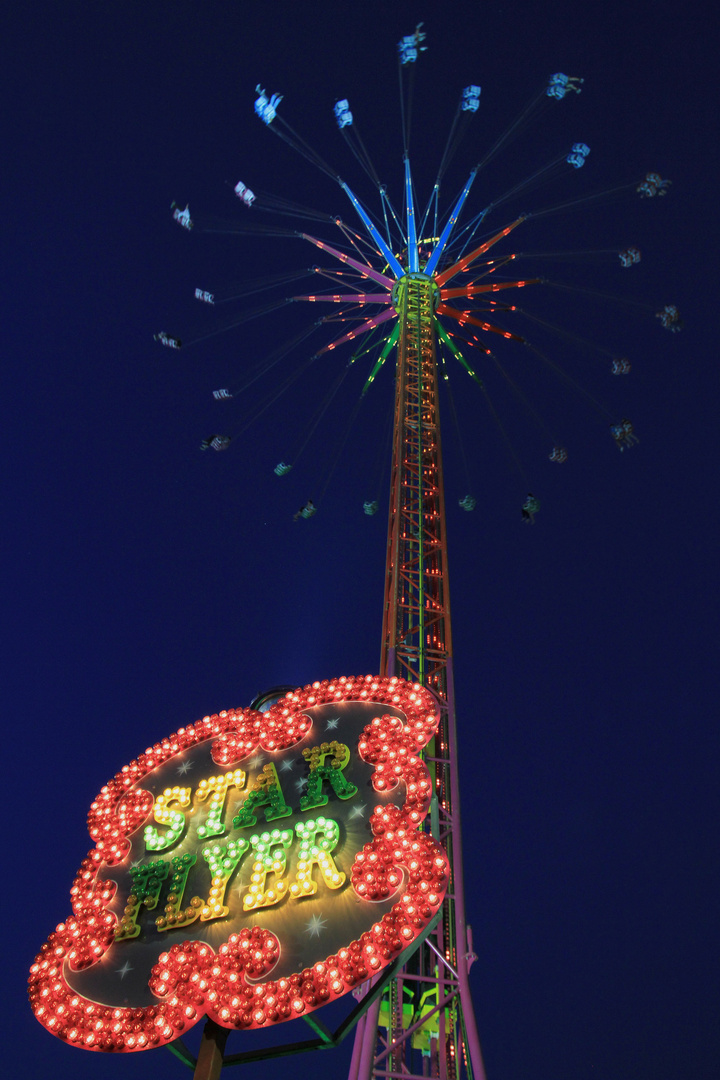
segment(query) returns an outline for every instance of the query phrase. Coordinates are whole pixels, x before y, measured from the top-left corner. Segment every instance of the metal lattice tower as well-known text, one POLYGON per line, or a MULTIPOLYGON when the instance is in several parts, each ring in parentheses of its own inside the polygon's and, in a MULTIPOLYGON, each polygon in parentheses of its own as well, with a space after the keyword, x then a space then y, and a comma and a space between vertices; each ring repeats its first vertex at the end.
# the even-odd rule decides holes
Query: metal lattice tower
POLYGON ((429 825, 445 847, 452 867, 449 890, 433 933, 358 1024, 350 1079, 433 1076, 451 1079, 465 1075, 480 1080, 485 1076, 468 981, 468 969, 474 958, 465 919, 449 590, 436 354, 435 312, 440 291, 433 277, 421 272, 409 272, 397 281, 393 294, 400 325, 397 356, 392 472, 381 654, 381 675, 397 676, 426 685, 440 701, 441 719, 438 734, 425 757, 435 784, 429 825))

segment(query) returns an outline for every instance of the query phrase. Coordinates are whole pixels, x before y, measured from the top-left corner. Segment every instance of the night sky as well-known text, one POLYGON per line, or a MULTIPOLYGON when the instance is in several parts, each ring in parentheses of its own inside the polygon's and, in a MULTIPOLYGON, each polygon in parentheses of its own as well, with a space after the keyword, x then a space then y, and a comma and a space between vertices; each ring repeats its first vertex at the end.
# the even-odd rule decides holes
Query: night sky
MULTIPOLYGON (((515 269, 582 289, 527 288, 517 303, 571 337, 519 315, 502 317, 583 389, 576 392, 536 352, 493 341, 523 398, 473 356, 513 450, 509 451, 481 394, 460 369, 451 369, 460 440, 446 407, 443 428, 468 910, 478 959, 470 978, 489 1080, 709 1080, 718 1076, 717 628, 717 337, 714 293, 717 153, 714 27, 668 2, 519 2, 253 4, 229 0, 19 4, 4 20, 4 233, 3 285, 4 689, 11 810, 3 940, 7 1076, 168 1079, 191 1074, 166 1050, 108 1058, 64 1046, 37 1023, 25 1001, 26 971, 47 935, 70 911, 68 889, 87 848, 86 811, 102 784, 152 742, 210 712, 244 706, 268 687, 378 670, 388 477, 380 468, 393 373, 383 369, 341 448, 343 434, 369 370, 368 358, 356 363, 291 474, 278 480, 272 468, 292 452, 350 350, 324 356, 260 416, 262 397, 343 327, 322 327, 244 396, 216 404, 211 390, 241 385, 250 370, 319 315, 296 304, 218 335, 215 331, 265 302, 266 293, 207 308, 192 298, 196 285, 225 296, 322 260, 298 238, 231 235, 252 215, 232 195, 235 182, 355 221, 343 191, 269 132, 252 113, 255 84, 283 92, 282 114, 374 210, 378 200, 335 126, 332 103, 346 95, 365 143, 396 207, 401 207, 402 152, 395 43, 424 18, 428 49, 416 66, 411 156, 417 190, 424 205, 463 86, 482 85, 481 106, 442 186, 446 209, 475 164, 555 70, 585 77, 583 92, 545 110, 479 175, 469 203, 475 212, 579 139, 592 147, 587 165, 494 210, 487 227, 658 171, 674 181, 667 199, 640 200, 634 193, 523 223, 503 250, 531 253, 586 252, 574 260, 530 258, 515 269), (618 454, 607 425, 627 414, 641 443, 618 454), (664 331, 652 312, 677 303, 686 325, 679 335, 664 331), (199 440, 216 431, 239 436, 226 454, 200 453, 199 440), (171 221, 170 201, 188 202, 199 225, 190 235, 171 221), (519 507, 528 489, 542 501, 535 527, 522 527, 519 507), (564 466, 548 463, 551 446, 534 413, 570 451, 564 466), (158 329, 198 342, 177 353, 152 341, 158 329), (642 250, 641 265, 623 271, 615 252, 631 244, 642 250), (291 516, 308 497, 319 503, 316 518, 294 523, 291 516), (630 357, 629 377, 611 377, 610 356, 630 357), (468 491, 464 456, 477 509, 466 515, 456 504, 468 491), (361 503, 378 496, 382 512, 367 518, 361 503)), ((339 1050, 295 1065, 344 1076, 350 1041, 339 1050)), ((337 244, 334 226, 311 222, 310 230, 337 244)), ((296 222, 257 213, 255 220, 293 230, 296 222)), ((302 282, 266 295, 280 297, 311 290, 302 282)), ((231 1036, 231 1051, 251 1046, 250 1034, 231 1036)))

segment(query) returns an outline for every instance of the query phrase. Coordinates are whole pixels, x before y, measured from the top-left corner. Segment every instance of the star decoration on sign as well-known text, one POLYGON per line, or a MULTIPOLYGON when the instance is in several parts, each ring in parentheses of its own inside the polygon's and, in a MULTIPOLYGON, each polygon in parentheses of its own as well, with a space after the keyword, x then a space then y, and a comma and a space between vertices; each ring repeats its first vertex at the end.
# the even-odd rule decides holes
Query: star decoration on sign
POLYGON ((312 936, 320 936, 321 931, 325 929, 327 925, 327 921, 323 919, 321 915, 317 914, 312 916, 308 921, 305 932, 312 936))
POLYGON ((123 980, 126 974, 135 969, 131 966, 127 960, 124 965, 120 968, 115 970, 119 975, 121 980, 123 980))
POLYGON ((265 756, 261 753, 257 753, 254 757, 249 760, 249 764, 252 768, 257 769, 263 765, 265 760, 265 756))
POLYGON ((298 778, 295 784, 296 790, 301 791, 307 783, 307 778, 298 778))
POLYGON ((326 730, 333 730, 337 728, 339 721, 339 717, 335 718, 327 721, 326 726, 326 730))
POLYGON ((182 763, 177 769, 178 774, 182 775, 186 775, 193 767, 193 762, 188 760, 182 763))
POLYGON ((281 770, 286 772, 291 771, 294 767, 295 763, 295 759, 286 759, 280 766, 281 770))
POLYGON ((363 817, 366 809, 366 804, 362 804, 360 805, 356 805, 348 815, 348 819, 351 820, 357 818, 363 817))

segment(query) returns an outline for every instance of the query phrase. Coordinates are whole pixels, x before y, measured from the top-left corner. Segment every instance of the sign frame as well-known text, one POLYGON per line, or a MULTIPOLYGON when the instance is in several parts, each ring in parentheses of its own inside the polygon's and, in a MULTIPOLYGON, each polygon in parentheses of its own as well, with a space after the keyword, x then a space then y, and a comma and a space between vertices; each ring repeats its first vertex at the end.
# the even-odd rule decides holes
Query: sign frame
POLYGON ((206 717, 153 745, 117 773, 92 803, 87 824, 95 845, 80 867, 71 890, 73 913, 52 932, 31 967, 29 995, 36 1017, 53 1035, 87 1050, 126 1053, 171 1044, 204 1016, 231 1031, 267 1028, 309 1013, 339 998, 398 961, 427 929, 441 907, 448 883, 449 863, 441 844, 423 829, 432 793, 432 780, 420 753, 437 733, 439 705, 427 688, 398 679, 368 675, 319 681, 285 694, 266 711, 228 710, 206 717), (100 872, 123 864, 132 849, 131 839, 146 823, 158 801, 140 783, 190 748, 209 741, 215 765, 230 770, 261 750, 271 756, 302 743, 312 725, 308 709, 343 702, 363 702, 395 710, 377 715, 363 729, 354 750, 372 769, 372 787, 379 794, 405 795, 400 802, 377 803, 368 822, 373 838, 357 852, 347 878, 358 900, 373 903, 381 897, 398 896, 390 909, 344 947, 287 977, 272 979, 281 952, 277 935, 260 926, 246 927, 214 947, 206 940, 174 941, 153 968, 149 983, 154 1003, 140 1007, 109 1005, 83 995, 69 982, 72 975, 99 963, 117 939, 120 919, 111 908, 117 884, 100 872))

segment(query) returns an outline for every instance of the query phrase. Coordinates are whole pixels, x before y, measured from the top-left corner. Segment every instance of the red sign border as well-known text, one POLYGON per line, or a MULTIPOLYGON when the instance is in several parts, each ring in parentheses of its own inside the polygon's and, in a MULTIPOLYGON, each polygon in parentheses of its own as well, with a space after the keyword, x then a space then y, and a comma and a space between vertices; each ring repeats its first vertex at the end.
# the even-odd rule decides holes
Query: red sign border
POLYGON ((99 793, 88 814, 88 828, 96 845, 82 863, 71 889, 73 916, 58 925, 40 951, 30 971, 29 998, 37 1019, 58 1038, 85 1049, 109 1052, 134 1052, 171 1043, 206 1015, 225 1028, 244 1030, 267 1027, 304 1015, 341 996, 382 970, 418 937, 441 906, 449 878, 449 862, 439 842, 420 830, 432 795, 430 775, 419 755, 438 729, 438 704, 428 689, 399 679, 368 676, 324 680, 290 692, 266 712, 230 710, 209 716, 157 743, 123 768, 99 793), (359 898, 373 900, 392 895, 399 872, 404 872, 404 889, 392 909, 358 939, 302 972, 277 981, 267 978, 277 962, 279 944, 274 934, 258 926, 233 933, 216 953, 205 941, 174 943, 153 968, 149 984, 159 1004, 141 1008, 102 1006, 72 990, 64 976, 65 964, 78 971, 98 962, 113 943, 117 916, 107 908, 116 891, 115 882, 97 879, 100 868, 119 864, 131 849, 128 837, 144 823, 152 806, 152 795, 142 789, 129 790, 160 765, 183 750, 213 737, 212 756, 219 765, 229 766, 262 749, 268 752, 284 750, 303 740, 311 721, 302 712, 313 706, 344 701, 363 701, 398 708, 405 718, 385 713, 366 726, 357 746, 362 759, 374 766, 373 787, 385 793, 405 784, 403 805, 376 806, 370 821, 373 839, 357 853, 349 878, 359 898))

